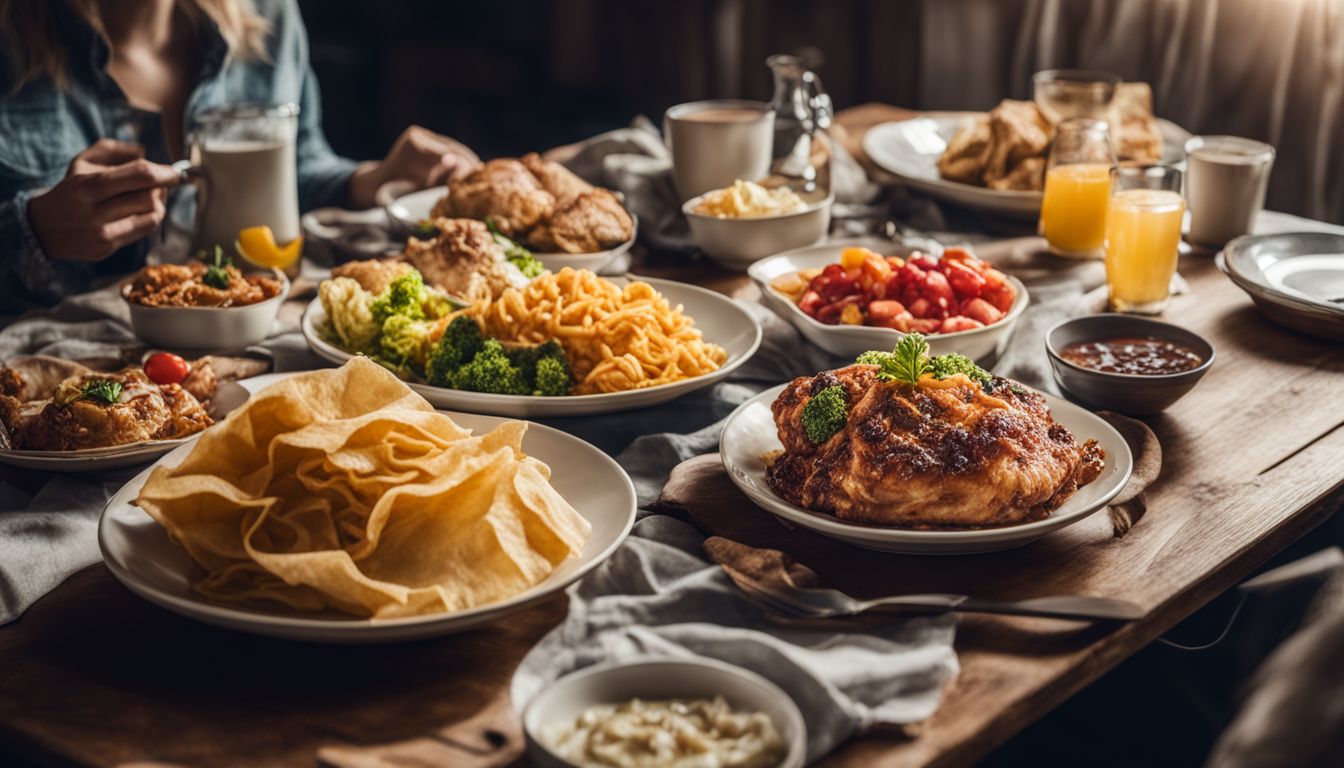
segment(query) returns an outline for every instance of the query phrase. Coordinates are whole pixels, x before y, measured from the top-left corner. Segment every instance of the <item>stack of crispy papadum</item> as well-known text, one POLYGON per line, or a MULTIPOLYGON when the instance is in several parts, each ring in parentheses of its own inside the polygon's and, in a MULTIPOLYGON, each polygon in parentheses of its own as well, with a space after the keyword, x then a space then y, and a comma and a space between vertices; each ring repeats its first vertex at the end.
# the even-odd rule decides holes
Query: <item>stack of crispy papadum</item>
POLYGON ((520 450, 526 422, 507 421, 485 435, 471 436, 385 369, 359 356, 339 369, 302 374, 271 385, 201 438, 178 467, 155 467, 136 501, 183 546, 198 566, 192 586, 205 597, 227 603, 280 606, 311 612, 334 609, 362 617, 383 618, 462 610, 512 597, 547 578, 561 562, 580 553, 591 527, 550 485, 550 468, 520 450))
MULTIPOLYGON (((938 162, 938 171, 943 179, 999 190, 1039 191, 1043 189, 1047 153, 1055 132, 1055 124, 1031 101, 1004 100, 990 112, 973 117, 953 135, 938 162)), ((1122 83, 1117 89, 1108 120, 1117 157, 1123 163, 1148 164, 1158 162, 1162 155, 1162 137, 1152 110, 1152 93, 1147 83, 1122 83)))

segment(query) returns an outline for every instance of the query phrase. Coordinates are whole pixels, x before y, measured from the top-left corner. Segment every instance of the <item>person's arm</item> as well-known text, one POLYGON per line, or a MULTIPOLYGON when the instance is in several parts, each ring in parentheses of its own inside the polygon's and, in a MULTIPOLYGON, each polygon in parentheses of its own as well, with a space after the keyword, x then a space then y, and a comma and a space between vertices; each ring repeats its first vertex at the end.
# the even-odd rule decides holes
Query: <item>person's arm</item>
POLYGON ((29 305, 54 303, 63 296, 81 289, 88 279, 87 270, 62 269, 60 264, 47 258, 28 220, 27 205, 35 191, 23 190, 9 199, 0 201, 0 253, 5 255, 0 261, 0 299, 6 310, 19 311, 29 305))
POLYGON ((347 208, 351 206, 350 193, 350 179, 358 164, 354 161, 337 155, 328 144, 321 127, 321 108, 318 84, 310 66, 305 62, 301 94, 298 133, 296 145, 297 165, 297 179, 300 207, 302 211, 331 206, 347 208))

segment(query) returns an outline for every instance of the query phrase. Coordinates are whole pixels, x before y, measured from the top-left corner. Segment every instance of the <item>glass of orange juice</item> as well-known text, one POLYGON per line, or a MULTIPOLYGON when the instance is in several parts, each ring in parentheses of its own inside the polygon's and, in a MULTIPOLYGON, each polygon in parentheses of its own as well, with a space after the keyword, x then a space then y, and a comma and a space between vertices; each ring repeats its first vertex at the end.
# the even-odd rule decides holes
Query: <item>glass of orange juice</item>
POLYGON ((1185 203, 1181 193, 1181 171, 1164 166, 1118 167, 1111 172, 1111 195, 1106 227, 1105 261, 1110 306, 1114 311, 1144 314, 1158 314, 1164 309, 1169 298, 1171 282, 1176 271, 1185 203))
POLYGON ((1077 258, 1100 258, 1103 253, 1106 217, 1111 187, 1110 171, 1116 164, 1107 124, 1103 121, 1077 117, 1061 123, 1048 158, 1040 220, 1040 232, 1046 239, 1052 252, 1058 255, 1077 258))

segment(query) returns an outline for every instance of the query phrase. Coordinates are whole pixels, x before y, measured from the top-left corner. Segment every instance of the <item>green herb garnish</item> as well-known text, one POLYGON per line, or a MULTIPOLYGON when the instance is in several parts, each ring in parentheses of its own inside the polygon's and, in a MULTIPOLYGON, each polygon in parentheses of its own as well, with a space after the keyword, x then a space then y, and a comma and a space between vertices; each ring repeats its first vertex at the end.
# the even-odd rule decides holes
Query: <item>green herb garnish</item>
POLYGON ((485 222, 491 232, 496 243, 503 248, 506 259, 519 268, 525 277, 531 279, 536 277, 545 271, 545 267, 530 251, 504 235, 497 228, 492 217, 486 217, 485 222))
POLYGON ((814 444, 821 444, 843 428, 847 420, 847 398, 844 388, 839 385, 833 385, 825 388, 811 397, 804 406, 800 416, 806 437, 814 444))
POLYGON ((224 290, 228 288, 229 280, 229 274, 227 270, 232 264, 232 259, 224 255, 221 246, 215 245, 212 260, 206 257, 204 251, 198 253, 198 257, 207 264, 207 269, 202 279, 205 284, 216 289, 224 290))
POLYGON ((80 389, 81 397, 99 400, 109 405, 118 403, 124 386, 119 382, 107 379, 99 379, 85 383, 80 389))
POLYGON ((927 340, 920 333, 908 333, 891 352, 870 351, 862 354, 856 359, 856 363, 878 366, 878 379, 889 381, 897 381, 908 384, 917 384, 922 376, 928 372, 938 379, 944 379, 959 373, 984 387, 993 381, 993 376, 964 355, 954 353, 930 357, 927 340))

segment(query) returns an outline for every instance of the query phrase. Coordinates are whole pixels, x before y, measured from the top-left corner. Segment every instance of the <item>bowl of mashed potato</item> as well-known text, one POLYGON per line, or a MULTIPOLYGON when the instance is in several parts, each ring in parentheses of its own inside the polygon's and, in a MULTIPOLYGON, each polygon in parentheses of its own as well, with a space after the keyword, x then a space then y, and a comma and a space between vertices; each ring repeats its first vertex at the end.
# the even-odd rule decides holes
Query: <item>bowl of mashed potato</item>
POLYGON ((725 663, 703 658, 661 658, 649 657, 594 666, 574 672, 547 687, 528 702, 522 714, 531 764, 552 768, 695 768, 709 764, 726 768, 802 768, 806 754, 806 731, 803 719, 793 700, 774 684, 759 675, 725 663))
POLYGON ((765 187, 754 182, 738 180, 731 186, 702 194, 685 202, 682 209, 688 220, 695 243, 715 261, 728 268, 744 270, 753 262, 779 252, 812 244, 822 239, 829 229, 833 198, 810 199, 786 187, 765 187))

